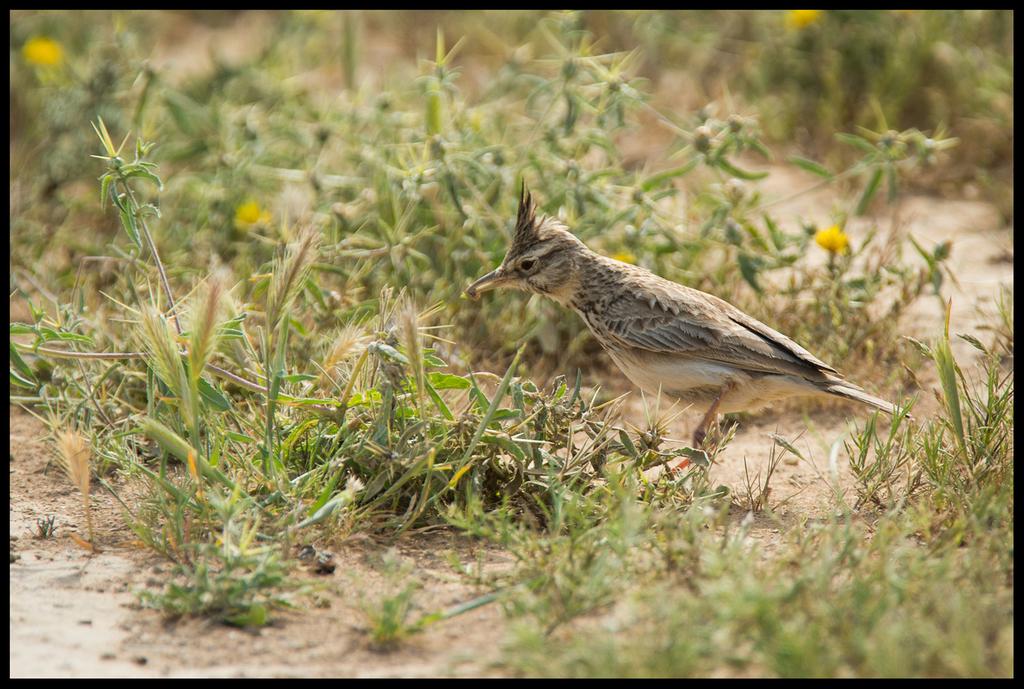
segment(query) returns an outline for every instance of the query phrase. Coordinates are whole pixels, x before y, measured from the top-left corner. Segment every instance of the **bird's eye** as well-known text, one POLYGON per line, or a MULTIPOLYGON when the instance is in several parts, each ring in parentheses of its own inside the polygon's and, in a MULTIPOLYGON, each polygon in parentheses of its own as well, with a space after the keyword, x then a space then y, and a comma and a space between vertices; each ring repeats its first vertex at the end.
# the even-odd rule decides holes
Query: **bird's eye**
POLYGON ((530 258, 523 260, 520 264, 520 269, 525 272, 531 271, 535 266, 537 262, 536 259, 530 258))

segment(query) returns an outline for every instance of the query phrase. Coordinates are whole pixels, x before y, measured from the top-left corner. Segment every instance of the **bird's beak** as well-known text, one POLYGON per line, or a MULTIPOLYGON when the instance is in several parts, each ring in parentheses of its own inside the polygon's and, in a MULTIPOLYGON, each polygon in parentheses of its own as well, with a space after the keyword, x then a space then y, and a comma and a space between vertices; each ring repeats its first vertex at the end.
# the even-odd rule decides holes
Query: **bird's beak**
POLYGON ((508 279, 500 267, 479 278, 465 290, 466 295, 473 299, 478 299, 481 292, 498 287, 508 279))

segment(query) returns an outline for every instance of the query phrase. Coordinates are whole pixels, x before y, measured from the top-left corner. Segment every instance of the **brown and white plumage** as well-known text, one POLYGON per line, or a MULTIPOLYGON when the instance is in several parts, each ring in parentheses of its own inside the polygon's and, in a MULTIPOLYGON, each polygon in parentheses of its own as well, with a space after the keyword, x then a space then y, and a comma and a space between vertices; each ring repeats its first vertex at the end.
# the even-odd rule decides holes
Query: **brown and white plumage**
POLYGON ((831 395, 862 402, 892 415, 893 405, 862 390, 794 341, 715 296, 666 280, 644 269, 594 253, 552 217, 538 220, 532 198, 523 190, 513 244, 501 265, 466 289, 474 299, 481 290, 504 286, 545 294, 577 312, 625 375, 646 393, 670 395, 707 412, 694 438, 699 445, 709 424, 717 413, 755 409, 778 400, 799 395, 831 395))

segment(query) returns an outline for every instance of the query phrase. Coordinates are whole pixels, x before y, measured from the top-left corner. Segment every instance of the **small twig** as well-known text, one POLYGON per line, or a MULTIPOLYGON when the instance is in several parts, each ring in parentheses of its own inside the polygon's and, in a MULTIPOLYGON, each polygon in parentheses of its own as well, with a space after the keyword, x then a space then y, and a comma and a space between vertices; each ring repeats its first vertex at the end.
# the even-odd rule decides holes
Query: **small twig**
POLYGON ((21 268, 15 268, 16 271, 20 277, 28 282, 41 294, 47 299, 55 304, 58 303, 58 299, 55 295, 40 284, 31 273, 21 268))
POLYGON ((97 477, 96 479, 121 505, 129 514, 133 519, 137 519, 137 515, 123 499, 118 494, 108 482, 101 477, 97 477))
POLYGON ((108 360, 140 359, 145 358, 146 354, 142 352, 82 352, 54 349, 42 346, 36 347, 22 343, 15 342, 14 345, 22 351, 33 353, 42 353, 56 358, 77 359, 108 360))
MULTIPOLYGON (((158 253, 155 243, 149 230, 148 225, 145 219, 141 214, 136 214, 157 267, 166 296, 169 302, 169 307, 168 312, 173 316, 175 327, 180 336, 183 331, 180 324, 175 302, 164 267, 158 253)), ((133 191, 129 185, 122 180, 122 184, 135 207, 139 207, 133 191)))
POLYGON ((265 394, 268 392, 267 388, 252 382, 217 366, 207 363, 205 368, 225 379, 231 381, 248 390, 265 394))
MULTIPOLYGON (((83 377, 88 393, 88 397, 92 402, 100 416, 108 426, 112 426, 114 424, 99 404, 96 398, 95 389, 89 384, 84 367, 80 359, 75 362, 83 376, 83 377)), ((106 376, 105 374, 99 381, 101 383, 106 376)))

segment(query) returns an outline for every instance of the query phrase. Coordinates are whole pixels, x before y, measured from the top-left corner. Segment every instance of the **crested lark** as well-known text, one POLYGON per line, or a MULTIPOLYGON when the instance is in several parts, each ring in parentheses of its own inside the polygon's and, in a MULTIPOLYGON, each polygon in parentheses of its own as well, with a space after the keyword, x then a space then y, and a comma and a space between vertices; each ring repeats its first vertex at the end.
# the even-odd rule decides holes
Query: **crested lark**
POLYGON ((644 269, 594 253, 557 220, 547 217, 537 218, 535 205, 523 186, 513 242, 501 265, 466 288, 467 295, 475 299, 486 289, 509 287, 545 295, 574 310, 623 372, 634 384, 652 396, 663 392, 706 412, 693 436, 694 448, 702 446, 709 427, 716 420, 717 414, 757 408, 796 395, 831 395, 865 403, 892 415, 895 406, 862 390, 795 342, 715 296, 666 280, 644 269))

